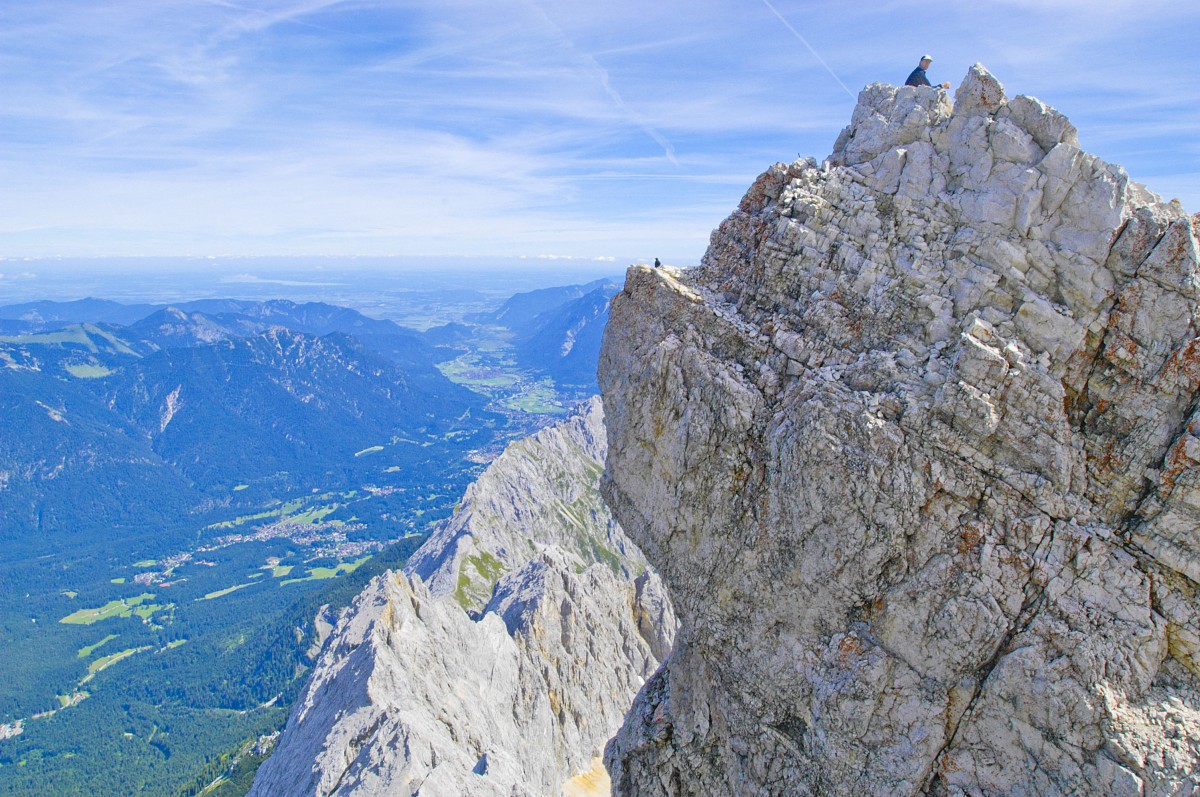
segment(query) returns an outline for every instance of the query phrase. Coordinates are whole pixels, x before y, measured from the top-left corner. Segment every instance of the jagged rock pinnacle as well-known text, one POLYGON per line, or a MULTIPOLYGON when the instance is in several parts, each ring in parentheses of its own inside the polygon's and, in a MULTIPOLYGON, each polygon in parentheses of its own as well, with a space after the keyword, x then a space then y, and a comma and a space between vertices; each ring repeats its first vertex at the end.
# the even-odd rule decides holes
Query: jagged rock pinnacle
POLYGON ((867 87, 828 160, 777 164, 760 177, 716 232, 700 268, 678 273, 635 267, 613 303, 600 368, 610 442, 604 490, 617 518, 664 576, 683 625, 668 663, 643 689, 606 759, 618 795, 1174 795, 1200 790, 1200 276, 1195 220, 1080 148, 1066 117, 1031 97, 1008 98, 999 82, 978 64, 955 93, 878 84, 867 87))
POLYGON ((374 579, 340 620, 288 722, 273 756, 260 768, 250 795, 362 796, 389 795, 529 797, 561 793, 564 783, 580 773, 606 783, 598 755, 621 721, 635 693, 670 648, 676 621, 659 579, 612 520, 597 493, 605 449, 600 401, 592 400, 574 417, 510 446, 468 490, 458 511, 413 557, 405 573, 388 573, 374 579))

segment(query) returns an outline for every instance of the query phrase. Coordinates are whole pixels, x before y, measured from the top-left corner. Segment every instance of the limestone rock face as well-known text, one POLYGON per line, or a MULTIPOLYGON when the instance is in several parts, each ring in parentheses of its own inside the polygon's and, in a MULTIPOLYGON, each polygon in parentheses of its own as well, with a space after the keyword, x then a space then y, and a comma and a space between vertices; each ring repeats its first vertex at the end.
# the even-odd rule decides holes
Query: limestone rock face
POLYGON ((1061 114, 1029 97, 1008 98, 997 80, 976 64, 951 101, 937 89, 869 86, 826 164, 802 160, 767 170, 716 232, 701 267, 684 272, 634 267, 613 303, 600 368, 610 446, 603 488, 618 520, 664 577, 682 623, 674 650, 640 695, 605 759, 618 795, 1188 795, 1200 792, 1200 284, 1196 220, 1131 181, 1123 170, 1079 150, 1075 130, 1061 114))
POLYGON ((634 696, 670 648, 676 622, 660 580, 604 510, 597 491, 605 450, 602 413, 597 399, 567 422, 509 447, 468 492, 456 516, 412 558, 406 573, 389 573, 375 579, 340 620, 272 756, 259 770, 251 795, 422 795, 426 797, 558 795, 571 776, 588 771, 619 725, 634 696), (479 593, 488 598, 476 608, 479 593))
POLYGON ((488 468, 467 490, 459 510, 412 556, 405 570, 424 579, 434 597, 450 595, 466 609, 477 612, 487 603, 498 578, 522 565, 541 546, 556 545, 588 562, 605 561, 617 572, 628 574, 644 570, 645 558, 628 540, 605 505, 598 488, 607 446, 600 399, 592 398, 583 411, 528 438, 509 444, 500 466, 488 468))

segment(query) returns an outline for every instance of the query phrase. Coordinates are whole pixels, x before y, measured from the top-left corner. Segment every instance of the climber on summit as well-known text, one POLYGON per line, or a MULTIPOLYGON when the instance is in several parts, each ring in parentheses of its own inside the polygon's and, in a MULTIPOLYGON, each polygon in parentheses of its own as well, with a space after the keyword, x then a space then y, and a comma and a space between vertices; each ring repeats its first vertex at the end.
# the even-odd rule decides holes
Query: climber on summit
MULTIPOLYGON (((931 86, 926 74, 926 70, 932 62, 932 57, 927 54, 921 57, 918 67, 914 69, 905 82, 905 86, 931 86)), ((936 88, 947 89, 951 88, 949 82, 945 82, 936 88)))

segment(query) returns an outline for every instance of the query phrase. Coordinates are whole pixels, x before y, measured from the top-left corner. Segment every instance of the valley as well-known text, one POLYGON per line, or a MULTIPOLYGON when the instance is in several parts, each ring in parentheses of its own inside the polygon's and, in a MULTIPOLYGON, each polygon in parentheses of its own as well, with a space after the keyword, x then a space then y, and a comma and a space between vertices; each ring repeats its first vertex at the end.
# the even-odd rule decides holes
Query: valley
POLYGON ((93 315, 56 329, 49 312, 71 303, 46 303, 4 321, 8 335, 0 339, 0 402, 19 433, 0 440, 0 665, 8 676, 0 687, 0 794, 240 794, 228 769, 243 768, 280 727, 333 618, 375 574, 400 565, 438 523, 450 515, 468 485, 508 444, 558 417, 585 392, 519 360, 520 333, 482 318, 496 301, 458 308, 449 327, 419 333, 330 305, 242 301, 157 309, 125 325, 93 315))

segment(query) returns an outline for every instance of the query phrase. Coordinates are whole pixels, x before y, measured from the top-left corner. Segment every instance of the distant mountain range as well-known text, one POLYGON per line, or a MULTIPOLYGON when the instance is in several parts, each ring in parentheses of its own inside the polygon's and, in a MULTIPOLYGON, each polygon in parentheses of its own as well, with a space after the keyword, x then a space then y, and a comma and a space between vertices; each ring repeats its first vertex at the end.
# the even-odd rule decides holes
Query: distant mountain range
POLYGON ((160 309, 161 305, 142 304, 128 305, 109 300, 86 298, 79 300, 61 302, 45 300, 4 306, 0 306, 0 321, 7 322, 5 328, 13 334, 25 334, 82 323, 109 323, 123 325, 131 324, 160 309))
POLYGON ((353 336, 369 348, 408 367, 416 363, 429 366, 455 355, 446 352, 472 337, 470 323, 504 327, 513 333, 516 357, 521 367, 549 376, 567 391, 588 396, 596 391, 595 371, 601 336, 608 317, 608 302, 622 287, 618 281, 606 278, 583 284, 546 288, 515 294, 494 311, 468 315, 462 323, 454 322, 419 333, 387 320, 372 319, 352 309, 318 302, 298 303, 282 299, 262 302, 232 299, 205 299, 169 305, 149 304, 128 305, 92 298, 64 302, 42 301, 0 306, 0 335, 22 336, 60 330, 67 326, 87 324, 112 332, 114 324, 126 330, 117 337, 129 338, 142 355, 159 348, 188 347, 256 334, 275 325, 317 336, 338 332, 353 336))
POLYGON ((88 299, 63 306, 45 302, 17 307, 42 319, 89 319, 57 330, 0 339, 0 405, 9 426, 22 432, 0 436, 0 539, 115 525, 151 526, 192 514, 235 485, 265 480, 280 488, 294 488, 320 473, 322 484, 337 485, 356 464, 355 453, 396 438, 431 439, 448 433, 464 415, 483 416, 486 399, 449 381, 434 366, 434 351, 420 334, 328 304, 197 302, 183 308, 156 309, 125 327, 101 320, 126 317, 111 303, 88 299))
MULTIPOLYGON (((536 333, 540 325, 539 316, 557 310, 596 290, 611 290, 613 294, 621 288, 615 280, 604 278, 583 284, 552 287, 515 294, 493 312, 476 314, 466 319, 478 323, 493 324, 506 327, 522 338, 536 333)), ((0 309, 0 318, 7 317, 0 309)))
POLYGON ((608 320, 609 303, 621 286, 615 283, 607 282, 573 300, 539 314, 536 318, 536 328, 517 342, 514 353, 523 367, 549 374, 562 389, 572 388, 581 392, 598 391, 596 373, 603 332, 608 320))
POLYGON ((553 378, 560 388, 586 394, 597 393, 596 369, 603 331, 607 322, 609 301, 621 288, 620 283, 609 279, 600 279, 586 284, 542 289, 515 295, 494 312, 474 316, 472 320, 506 327, 514 333, 516 357, 521 366, 553 378))
POLYGON ((285 491, 311 482, 318 474, 323 485, 343 484, 357 465, 355 454, 395 439, 428 440, 467 427, 478 433, 479 423, 459 423, 466 416, 484 417, 487 398, 450 382, 435 366, 472 337, 471 323, 506 327, 512 332, 516 364, 537 377, 550 377, 566 395, 593 393, 600 340, 617 282, 601 281, 516 294, 496 310, 421 333, 338 306, 316 302, 207 299, 172 305, 125 305, 105 300, 43 301, 0 307, 0 353, 0 408, 10 427, 23 433, 0 436, 0 540, 116 526, 155 528, 201 512, 237 484, 260 483, 285 491))

